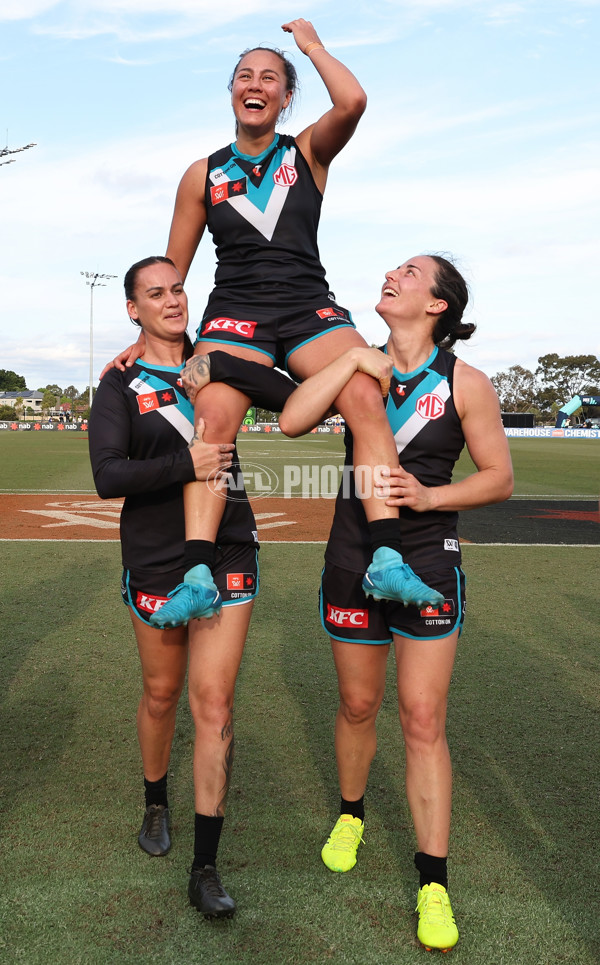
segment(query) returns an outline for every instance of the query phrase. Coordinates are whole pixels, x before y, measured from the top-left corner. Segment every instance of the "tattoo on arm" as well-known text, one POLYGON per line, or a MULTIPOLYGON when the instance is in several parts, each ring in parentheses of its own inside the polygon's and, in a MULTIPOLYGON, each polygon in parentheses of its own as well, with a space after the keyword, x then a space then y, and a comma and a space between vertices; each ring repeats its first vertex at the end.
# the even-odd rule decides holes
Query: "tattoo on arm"
POLYGON ((202 383, 203 386, 210 377, 210 359, 209 355, 203 355, 201 356, 192 356, 185 365, 184 374, 186 380, 195 385, 202 383))

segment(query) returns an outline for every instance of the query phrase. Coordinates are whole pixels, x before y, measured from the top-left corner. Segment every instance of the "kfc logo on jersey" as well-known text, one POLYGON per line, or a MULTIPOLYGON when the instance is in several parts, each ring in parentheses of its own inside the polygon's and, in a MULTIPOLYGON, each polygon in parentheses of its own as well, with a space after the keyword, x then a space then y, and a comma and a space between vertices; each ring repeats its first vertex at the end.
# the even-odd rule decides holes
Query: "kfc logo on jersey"
POLYGON ((295 167, 284 162, 273 175, 273 180, 277 185, 287 187, 293 186, 297 180, 298 175, 295 167))
POLYGON ((426 420, 435 420, 441 418, 445 412, 445 402, 439 396, 429 393, 420 398, 416 404, 416 412, 426 420))
POLYGON ((238 320, 225 317, 219 317, 209 321, 202 330, 202 336, 217 331, 229 331, 245 338, 253 338, 256 325, 256 321, 244 320, 238 320))
POLYGON ((138 591, 136 598, 136 607, 138 610, 152 614, 156 612, 167 602, 168 598, 166 597, 163 598, 157 597, 138 591))
POLYGON ((226 579, 227 590, 234 591, 239 591, 243 590, 247 592, 253 591, 255 587, 255 580, 253 574, 243 573, 228 573, 226 579))
POLYGON ((328 603, 326 621, 339 626, 368 628, 368 610, 344 609, 334 608, 328 603))

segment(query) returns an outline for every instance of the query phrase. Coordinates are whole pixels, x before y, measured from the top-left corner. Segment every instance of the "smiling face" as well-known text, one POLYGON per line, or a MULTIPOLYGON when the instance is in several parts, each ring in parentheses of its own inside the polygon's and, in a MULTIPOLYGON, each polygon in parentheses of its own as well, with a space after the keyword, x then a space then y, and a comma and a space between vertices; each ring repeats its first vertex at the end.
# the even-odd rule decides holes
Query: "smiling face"
POLYGON ((127 300, 127 309, 130 317, 140 325, 148 337, 170 342, 182 340, 188 324, 188 314, 187 297, 184 291, 181 277, 175 267, 167 263, 156 263, 141 269, 135 278, 134 297, 127 300))
POLYGON ((251 51, 242 58, 236 69, 232 82, 231 93, 231 102, 238 125, 253 129, 267 130, 274 129, 281 112, 289 106, 293 92, 288 88, 285 67, 281 58, 271 51, 259 49, 251 51))
POLYGON ((428 317, 435 323, 435 319, 447 308, 447 302, 434 296, 431 291, 435 288, 437 267, 434 260, 427 256, 415 256, 397 268, 386 273, 380 300, 375 309, 389 324, 395 320, 416 320, 428 317))

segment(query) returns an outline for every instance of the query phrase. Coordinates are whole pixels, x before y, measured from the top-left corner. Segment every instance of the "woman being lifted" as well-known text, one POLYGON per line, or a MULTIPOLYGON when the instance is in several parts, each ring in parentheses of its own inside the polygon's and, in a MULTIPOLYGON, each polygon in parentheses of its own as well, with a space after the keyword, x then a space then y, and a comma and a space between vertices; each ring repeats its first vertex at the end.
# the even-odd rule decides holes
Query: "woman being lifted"
MULTIPOLYGON (((239 357, 288 368, 297 380, 305 379, 354 346, 366 345, 355 329, 349 312, 337 304, 328 286, 318 252, 317 234, 321 205, 331 161, 349 141, 366 106, 366 94, 352 73, 326 50, 310 21, 299 19, 283 25, 318 72, 332 101, 331 109, 295 137, 276 132, 277 121, 290 109, 297 87, 296 69, 281 51, 260 46, 243 53, 230 80, 231 100, 236 122, 236 141, 189 166, 179 185, 167 252, 185 279, 206 226, 212 234, 217 254, 215 284, 199 327, 195 355, 203 355, 219 348, 239 357)), ((371 480, 363 499, 374 554, 363 583, 365 594, 407 603, 440 604, 442 595, 424 584, 402 559, 398 510, 375 495, 376 467, 395 467, 399 462, 377 382, 358 371, 334 402, 353 432, 356 465, 368 467, 363 478, 371 480)), ((203 482, 185 487, 187 573, 153 621, 158 626, 174 626, 218 612, 221 600, 210 572, 224 499, 203 482)), ((233 441, 251 399, 227 385, 212 384, 198 396, 196 417, 206 420, 205 441, 233 441)))

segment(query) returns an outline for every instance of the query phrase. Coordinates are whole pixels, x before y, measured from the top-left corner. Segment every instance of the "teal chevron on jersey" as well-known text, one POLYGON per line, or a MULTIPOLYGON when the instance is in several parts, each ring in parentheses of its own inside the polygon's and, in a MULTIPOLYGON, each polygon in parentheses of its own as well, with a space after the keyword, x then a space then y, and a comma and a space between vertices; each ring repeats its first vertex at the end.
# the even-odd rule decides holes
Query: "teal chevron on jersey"
MULTIPOLYGON (((138 407, 141 416, 156 412, 171 424, 188 444, 192 441, 194 434, 194 409, 188 399, 172 385, 162 379, 154 372, 148 372, 141 368, 138 374, 129 384, 129 388, 137 395, 138 407)), ((165 368, 165 371, 178 373, 179 370, 165 368)))
POLYGON ((431 368, 439 351, 437 346, 432 354, 423 365, 413 372, 405 374, 393 369, 393 376, 387 403, 387 414, 396 442, 399 454, 432 419, 439 418, 450 395, 450 388, 447 377, 431 368))
POLYGON ((212 184, 210 198, 212 207, 223 204, 227 204, 234 208, 240 215, 269 241, 272 239, 284 206, 289 189, 298 180, 295 165, 296 148, 283 146, 272 152, 264 173, 259 159, 265 154, 248 160, 237 154, 234 144, 230 146, 235 155, 222 168, 216 167, 209 171, 209 180, 212 184), (261 172, 252 178, 252 172, 261 172))
POLYGON ((205 186, 206 224, 216 246, 217 262, 214 291, 203 315, 204 319, 221 315, 237 318, 252 318, 252 308, 265 309, 265 295, 271 293, 280 308, 280 294, 306 300, 328 294, 325 272, 320 261, 316 237, 322 201, 322 195, 315 183, 311 169, 292 136, 277 133, 268 149, 255 156, 239 154, 232 143, 208 156, 205 186), (222 293, 236 302, 235 306, 225 310, 220 302, 222 293), (214 311, 212 301, 219 301, 214 311))
POLYGON ((246 193, 249 201, 264 214, 275 188, 279 187, 274 180, 275 174, 284 161, 293 166, 295 159, 295 151, 281 145, 274 150, 274 143, 265 152, 254 158, 240 154, 232 144, 231 148, 235 156, 222 170, 224 174, 231 180, 246 178, 246 193), (250 177, 252 170, 258 168, 260 174, 259 179, 250 177))

